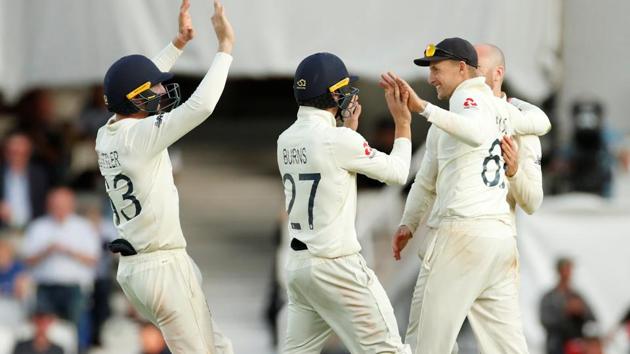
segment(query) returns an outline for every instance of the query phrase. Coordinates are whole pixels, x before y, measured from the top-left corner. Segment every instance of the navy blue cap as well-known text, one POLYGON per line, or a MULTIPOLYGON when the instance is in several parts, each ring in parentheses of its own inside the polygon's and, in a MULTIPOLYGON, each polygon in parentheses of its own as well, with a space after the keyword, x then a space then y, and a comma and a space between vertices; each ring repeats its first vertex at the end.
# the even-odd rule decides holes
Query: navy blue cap
POLYGON ((134 93, 133 97, 150 87, 170 79, 175 75, 167 72, 161 72, 157 66, 148 58, 142 55, 129 55, 117 60, 108 70, 104 79, 104 90, 105 100, 108 110, 117 113, 128 114, 137 111, 129 100, 128 95, 134 93))
POLYGON ((346 67, 342 60, 334 54, 323 52, 311 55, 305 58, 298 66, 295 73, 293 86, 295 99, 299 103, 322 95, 328 92, 337 85, 337 89, 345 86, 343 80, 348 78, 348 83, 358 80, 358 77, 349 75, 346 67))
POLYGON ((428 53, 428 47, 425 51, 423 58, 414 59, 414 63, 419 66, 429 66, 431 62, 436 62, 444 60, 450 60, 463 61, 468 65, 477 68, 478 64, 478 59, 476 51, 471 43, 464 39, 456 37, 445 39, 434 46, 435 50, 434 53, 428 53))

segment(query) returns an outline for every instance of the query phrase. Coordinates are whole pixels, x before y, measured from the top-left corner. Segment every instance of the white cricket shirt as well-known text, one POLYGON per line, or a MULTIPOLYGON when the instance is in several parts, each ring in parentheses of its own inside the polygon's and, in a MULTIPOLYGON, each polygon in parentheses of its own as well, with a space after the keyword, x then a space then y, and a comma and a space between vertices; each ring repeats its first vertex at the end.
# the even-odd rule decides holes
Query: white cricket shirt
MULTIPOLYGON (((178 193, 173 180, 172 167, 167 148, 206 119, 212 112, 222 93, 227 77, 232 58, 229 54, 218 52, 209 70, 191 97, 181 105, 170 112, 141 119, 133 119, 129 118, 118 121, 111 119, 97 132, 96 147, 100 171, 105 179, 106 188, 114 213, 114 220, 119 236, 129 241, 138 252, 148 252, 167 249, 184 248, 186 244, 179 221, 179 202, 178 193)), ((161 71, 168 71, 181 52, 170 43, 153 61, 161 71)))
POLYGON ((359 252, 361 248, 357 239, 355 227, 356 205, 356 174, 360 173, 388 184, 404 184, 408 176, 411 154, 411 143, 409 139, 397 138, 389 155, 371 148, 360 134, 348 128, 338 128, 333 115, 327 111, 311 107, 301 106, 298 111, 297 120, 279 136, 277 143, 277 160, 284 187, 286 206, 289 216, 288 226, 291 237, 304 242, 313 255, 328 258, 335 258, 359 252))
POLYGON ((550 124, 547 118, 525 116, 519 109, 496 97, 485 83, 483 77, 465 80, 458 86, 449 100, 450 112, 430 104, 423 113, 433 125, 429 129, 426 145, 426 152, 409 194, 401 223, 414 231, 435 197, 435 202, 427 224, 435 229, 445 219, 496 219, 511 225, 510 210, 506 200, 507 186, 500 146, 501 137, 506 134, 529 134, 542 135, 550 129, 550 124))
MULTIPOLYGON (((509 185, 509 192, 507 197, 515 227, 515 208, 517 203, 527 214, 532 214, 541 206, 544 194, 541 165, 542 151, 540 139, 535 135, 515 136, 515 141, 518 147, 518 168, 516 173, 513 177, 508 177, 509 185)), ((530 112, 536 117, 548 119, 545 113, 537 107, 527 102, 512 97, 511 103, 524 112, 530 112)), ((503 101, 507 98, 503 96, 503 101)))

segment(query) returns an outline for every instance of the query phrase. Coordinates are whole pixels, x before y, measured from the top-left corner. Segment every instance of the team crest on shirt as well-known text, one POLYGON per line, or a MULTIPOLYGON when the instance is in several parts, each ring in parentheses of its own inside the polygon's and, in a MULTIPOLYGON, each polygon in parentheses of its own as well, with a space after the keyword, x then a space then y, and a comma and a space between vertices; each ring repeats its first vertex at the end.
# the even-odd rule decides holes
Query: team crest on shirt
POLYGON ((367 142, 366 140, 363 144, 364 152, 364 154, 370 158, 374 157, 375 153, 373 149, 371 148, 367 142))
POLYGON ((159 128, 161 126, 163 119, 162 120, 163 113, 160 113, 157 117, 156 115, 156 119, 154 125, 155 123, 155 126, 159 128))
POLYGON ((466 98, 463 104, 464 108, 467 109, 471 108, 475 108, 477 107, 477 103, 473 100, 475 99, 468 97, 470 98, 466 98))

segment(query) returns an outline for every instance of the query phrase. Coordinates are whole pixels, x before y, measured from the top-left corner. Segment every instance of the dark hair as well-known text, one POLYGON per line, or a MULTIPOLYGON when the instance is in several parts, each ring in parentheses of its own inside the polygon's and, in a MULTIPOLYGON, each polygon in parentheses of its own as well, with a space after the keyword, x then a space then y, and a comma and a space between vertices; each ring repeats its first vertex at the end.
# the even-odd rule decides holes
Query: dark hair
POLYGON ((327 92, 319 96, 309 99, 301 101, 298 101, 298 104, 302 106, 308 106, 317 108, 322 109, 332 108, 338 106, 334 99, 331 93, 327 92))
POLYGON ((561 268, 565 266, 566 265, 573 265, 573 261, 570 258, 566 257, 560 257, 556 262, 556 271, 559 272, 560 272, 561 268))

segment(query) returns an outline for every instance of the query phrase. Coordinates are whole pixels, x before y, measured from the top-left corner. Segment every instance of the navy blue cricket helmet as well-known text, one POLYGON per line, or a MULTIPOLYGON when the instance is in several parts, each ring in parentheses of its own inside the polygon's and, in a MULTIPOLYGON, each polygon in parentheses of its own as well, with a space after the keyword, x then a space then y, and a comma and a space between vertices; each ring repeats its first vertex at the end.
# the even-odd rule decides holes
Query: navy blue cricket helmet
POLYGON ((295 73, 293 86, 296 102, 301 105, 319 97, 325 106, 317 108, 327 108, 337 106, 343 110, 347 108, 353 96, 358 93, 358 89, 351 87, 349 84, 359 79, 357 76, 350 75, 345 65, 341 59, 333 54, 325 52, 321 52, 309 56, 302 60, 298 66, 295 73), (333 98, 331 94, 337 94, 338 98, 336 102, 333 98), (327 101, 330 104, 326 107, 327 101))
POLYGON ((153 86, 171 79, 174 75, 168 72, 161 72, 157 66, 148 58, 142 55, 130 55, 121 58, 111 65, 104 78, 104 99, 109 111, 120 114, 131 114, 141 111, 151 113, 159 113, 167 111, 178 105, 180 101, 180 94, 179 85, 174 83, 165 86, 166 92, 159 94, 150 90, 153 86))

